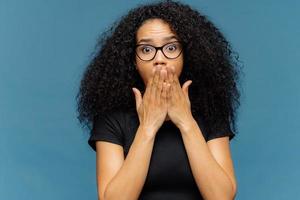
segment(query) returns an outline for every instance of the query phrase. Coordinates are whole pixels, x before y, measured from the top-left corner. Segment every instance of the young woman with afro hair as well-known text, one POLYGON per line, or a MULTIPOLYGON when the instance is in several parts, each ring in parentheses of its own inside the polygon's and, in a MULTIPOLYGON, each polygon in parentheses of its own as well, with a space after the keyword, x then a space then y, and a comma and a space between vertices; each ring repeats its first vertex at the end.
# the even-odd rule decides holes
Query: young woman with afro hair
POLYGON ((168 0, 141 5, 131 10, 109 29, 101 35, 96 53, 84 72, 77 98, 80 123, 88 127, 91 133, 88 143, 96 153, 96 167, 98 198, 102 200, 201 200, 230 200, 236 197, 237 186, 229 143, 236 133, 236 113, 239 105, 240 93, 237 86, 239 76, 238 65, 238 57, 234 55, 229 43, 207 17, 183 3, 168 0))

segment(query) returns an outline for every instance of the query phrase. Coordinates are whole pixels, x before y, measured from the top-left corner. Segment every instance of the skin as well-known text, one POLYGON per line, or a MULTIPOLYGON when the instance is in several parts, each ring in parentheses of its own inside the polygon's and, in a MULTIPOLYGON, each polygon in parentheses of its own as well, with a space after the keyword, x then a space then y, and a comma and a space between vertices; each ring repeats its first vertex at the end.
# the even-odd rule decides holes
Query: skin
MULTIPOLYGON (((165 57, 161 51, 158 51, 154 59, 150 61, 142 61, 136 54, 135 61, 136 68, 140 75, 143 80, 145 85, 147 84, 154 74, 153 69, 158 66, 161 70, 160 73, 161 73, 159 77, 163 78, 163 82, 166 82, 167 76, 167 70, 170 73, 171 68, 173 67, 175 75, 178 77, 180 76, 183 66, 183 58, 184 60, 183 52, 175 59, 169 59, 165 57)), ((136 40, 137 44, 149 44, 158 47, 170 42, 177 41, 179 40, 177 34, 172 31, 169 24, 160 19, 149 19, 151 20, 146 20, 137 32, 136 36, 136 40), (172 39, 164 40, 164 38, 171 36, 177 37, 172 39), (151 39, 148 41, 143 41, 143 39, 151 39)), ((169 114, 167 112, 164 120, 170 120, 169 114)))
MULTIPOLYGON (((193 118, 190 109, 190 102, 188 96, 188 86, 192 83, 191 80, 186 81, 181 88, 178 78, 181 73, 183 65, 183 54, 176 59, 171 60, 165 57, 160 50, 152 61, 143 61, 136 57, 136 67, 144 81, 146 88, 143 98, 138 89, 133 88, 136 99, 136 106, 141 123, 125 160, 123 153, 123 147, 119 145, 103 141, 97 141, 96 145, 97 151, 97 171, 99 198, 108 200, 115 199, 138 199, 146 179, 154 143, 154 140, 157 129, 167 117, 179 128, 187 154, 194 178, 199 189, 204 198, 208 200, 219 199, 226 199, 230 200, 234 199, 236 192, 236 184, 228 137, 216 138, 206 142, 201 130, 196 122, 193 118)), ((160 20, 155 19, 147 21, 141 26, 137 33, 137 41, 145 37, 152 38, 152 45, 157 46, 161 46, 170 41, 162 41, 163 38, 172 34, 171 30, 167 24, 160 20)))
MULTIPOLYGON (((142 26, 137 30, 136 38, 137 44, 150 44, 156 46, 161 46, 169 42, 178 41, 178 39, 170 39, 165 41, 163 40, 165 37, 172 36, 178 37, 170 28, 170 27, 167 23, 160 19, 151 19, 144 22, 142 26), (149 37, 152 41, 148 42, 140 41, 149 37)), ((178 77, 180 76, 183 66, 183 53, 175 59, 169 59, 165 57, 161 51, 158 51, 154 59, 150 61, 144 61, 140 59, 136 55, 135 61, 136 67, 143 80, 146 85, 151 76, 151 71, 153 67, 157 66, 161 66, 169 68, 171 66, 175 66, 175 72, 178 77)))

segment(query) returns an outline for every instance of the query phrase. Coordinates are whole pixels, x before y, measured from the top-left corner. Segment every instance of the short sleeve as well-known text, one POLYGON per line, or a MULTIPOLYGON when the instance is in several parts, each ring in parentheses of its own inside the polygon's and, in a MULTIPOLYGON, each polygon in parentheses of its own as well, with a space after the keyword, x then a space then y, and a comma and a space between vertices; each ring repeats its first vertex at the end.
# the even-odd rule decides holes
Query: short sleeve
POLYGON ((96 151, 96 141, 105 141, 117 144, 123 146, 124 146, 123 136, 122 132, 120 116, 118 113, 109 113, 107 114, 99 115, 94 122, 93 125, 88 143, 91 146, 94 151, 96 151))
POLYGON ((202 116, 197 116, 197 118, 196 118, 201 130, 206 141, 206 142, 213 139, 222 137, 229 136, 229 140, 231 140, 235 137, 235 133, 233 133, 229 125, 224 125, 223 128, 219 128, 219 130, 217 131, 211 131, 206 125, 203 120, 202 116))
POLYGON ((233 139, 235 135, 231 130, 229 126, 228 125, 224 127, 225 128, 218 130, 220 131, 215 131, 208 134, 207 139, 207 141, 217 138, 228 136, 229 136, 229 140, 232 140, 233 139))

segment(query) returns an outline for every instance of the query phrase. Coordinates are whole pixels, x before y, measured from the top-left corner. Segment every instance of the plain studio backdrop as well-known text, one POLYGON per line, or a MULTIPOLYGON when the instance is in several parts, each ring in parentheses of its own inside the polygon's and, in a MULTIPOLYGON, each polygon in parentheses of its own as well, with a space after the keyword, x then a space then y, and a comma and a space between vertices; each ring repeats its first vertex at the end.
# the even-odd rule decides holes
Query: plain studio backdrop
MULTIPOLYGON (((55 0, 49 1, 27 0, 0 0, 0 199, 11 200, 29 199, 34 200, 67 200, 96 199, 95 153, 87 144, 89 133, 81 128, 76 118, 76 103, 75 98, 83 71, 90 59, 99 34, 130 9, 146 1, 134 0, 130 1, 114 0, 107 1, 85 0, 55 0)), ((299 136, 300 122, 300 50, 299 1, 266 1, 262 0, 244 1, 233 0, 223 1, 186 0, 182 1, 203 12, 224 34, 240 57, 245 75, 242 82, 242 97, 238 117, 238 128, 239 132, 231 142, 231 146, 238 186, 237 200, 242 200, 283 200, 300 198, 299 182, 300 176, 299 136)))

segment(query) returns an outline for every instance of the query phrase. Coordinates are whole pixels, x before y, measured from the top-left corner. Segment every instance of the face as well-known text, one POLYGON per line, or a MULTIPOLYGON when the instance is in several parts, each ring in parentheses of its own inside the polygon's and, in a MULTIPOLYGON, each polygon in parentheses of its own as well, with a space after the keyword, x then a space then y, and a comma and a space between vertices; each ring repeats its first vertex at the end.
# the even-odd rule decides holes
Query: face
POLYGON ((174 67, 176 75, 179 77, 181 73, 183 66, 183 50, 175 59, 173 55, 177 55, 175 51, 177 47, 178 43, 175 42, 180 40, 177 35, 172 31, 167 23, 160 19, 149 19, 143 23, 137 32, 136 39, 136 45, 144 44, 138 47, 139 55, 143 55, 141 59, 138 55, 135 55, 135 61, 136 67, 139 73, 142 78, 145 85, 151 77, 152 69, 156 66, 160 66, 168 68, 172 66, 174 67), (149 55, 154 55, 155 49, 152 47, 146 45, 151 45, 155 47, 160 47, 167 44, 164 49, 165 56, 161 50, 157 50, 155 57, 151 61, 149 55), (165 57, 168 56, 169 58, 165 57))

